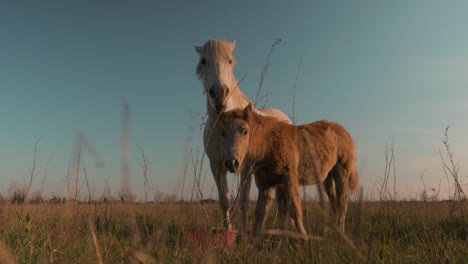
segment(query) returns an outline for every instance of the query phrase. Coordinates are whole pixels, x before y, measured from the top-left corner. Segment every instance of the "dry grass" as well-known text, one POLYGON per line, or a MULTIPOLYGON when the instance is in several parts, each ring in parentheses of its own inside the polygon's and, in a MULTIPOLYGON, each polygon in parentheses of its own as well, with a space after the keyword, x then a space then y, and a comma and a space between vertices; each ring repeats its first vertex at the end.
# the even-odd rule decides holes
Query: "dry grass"
MULTIPOLYGON (((346 225, 348 226, 346 238, 352 242, 356 248, 351 247, 347 241, 329 225, 329 219, 321 212, 317 203, 309 202, 303 208, 308 211, 305 223, 311 236, 324 239, 299 240, 283 235, 266 235, 263 239, 253 242, 241 234, 234 248, 219 250, 207 245, 196 245, 188 243, 185 231, 205 228, 209 225, 204 212, 194 204, 73 204, 2 205, 0 212, 0 258, 3 263, 12 263, 12 257, 16 263, 99 263, 101 258, 103 263, 138 263, 142 261, 149 263, 205 263, 209 262, 262 263, 379 263, 383 262, 406 263, 462 263, 468 259, 466 228, 459 216, 451 214, 451 202, 365 202, 360 206, 356 203, 351 203, 346 225)), ((212 223, 221 223, 221 216, 217 204, 209 204, 205 206, 212 223)), ((275 227, 271 214, 266 226, 275 227)), ((235 226, 239 226, 239 222, 234 222, 235 226)))
MULTIPOLYGON (((325 213, 329 208, 324 209, 317 202, 308 202, 303 204, 305 226, 309 234, 309 240, 305 241, 293 231, 277 230, 273 214, 269 215, 266 226, 271 228, 263 238, 254 240, 247 235, 240 234, 233 248, 218 249, 207 243, 194 244, 187 241, 186 231, 217 227, 212 223, 223 223, 218 203, 147 203, 143 204, 125 203, 60 203, 66 199, 54 196, 51 203, 24 204, 35 176, 37 141, 30 173, 29 185, 14 187, 9 200, 0 197, 0 264, 21 263, 468 263, 468 227, 466 223, 468 203, 458 180, 458 165, 454 160, 454 155, 449 144, 446 130, 444 142, 447 153, 440 153, 445 169, 455 182, 457 195, 449 195, 454 201, 436 202, 407 202, 397 201, 395 188, 392 199, 388 199, 387 185, 391 168, 396 182, 393 144, 390 149, 386 146, 386 167, 380 195, 381 202, 368 202, 350 203, 346 222, 347 232, 343 233, 333 224, 334 220, 325 213)), ((255 101, 257 101, 270 64, 270 60, 273 50, 282 40, 278 38, 272 45, 262 72, 255 101)), ((146 202, 148 196, 147 166, 144 152, 141 147, 146 202)), ((194 166, 194 180, 200 194, 201 167, 194 166)), ((295 103, 296 87, 301 61, 292 92, 293 100, 293 120, 296 120, 295 103)), ((105 199, 112 200, 110 186, 106 177, 105 199)), ((76 199, 78 190, 79 156, 78 159, 75 192, 76 199)), ((250 206, 249 224, 252 228, 254 206, 250 206)), ((66 179, 69 192, 72 178, 69 174, 66 179)), ((241 224, 235 217, 232 222, 237 228, 241 224)), ((124 130, 128 128, 128 115, 124 120, 124 130)), ((155 200, 162 198, 162 194, 154 193, 155 200)), ((129 185, 122 195, 129 196, 129 185)), ((238 215, 238 208, 234 208, 233 215, 238 215)), ((90 153, 99 161, 94 150, 90 153)), ((124 146, 124 155, 129 146, 124 146)), ((86 138, 81 144, 88 144, 86 138)), ((89 201, 91 196, 88 185, 89 201)))

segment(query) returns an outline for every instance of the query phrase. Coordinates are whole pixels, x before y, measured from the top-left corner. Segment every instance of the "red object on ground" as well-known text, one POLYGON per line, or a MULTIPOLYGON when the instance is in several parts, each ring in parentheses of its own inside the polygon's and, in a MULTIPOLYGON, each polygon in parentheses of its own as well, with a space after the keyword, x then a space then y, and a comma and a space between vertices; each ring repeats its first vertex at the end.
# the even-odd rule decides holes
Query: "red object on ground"
POLYGON ((235 243, 238 231, 214 229, 210 231, 206 230, 193 230, 187 232, 187 237, 189 241, 202 244, 210 244, 217 248, 222 249, 227 248, 231 248, 235 243))

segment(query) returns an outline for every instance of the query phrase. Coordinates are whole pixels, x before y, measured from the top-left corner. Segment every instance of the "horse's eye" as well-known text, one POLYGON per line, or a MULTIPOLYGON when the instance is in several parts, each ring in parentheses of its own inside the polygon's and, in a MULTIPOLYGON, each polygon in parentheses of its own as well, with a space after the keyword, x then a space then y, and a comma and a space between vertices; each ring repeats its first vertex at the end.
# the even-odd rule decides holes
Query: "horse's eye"
POLYGON ((240 133, 243 135, 247 135, 248 133, 247 129, 242 127, 240 129, 240 133))
POLYGON ((232 64, 232 59, 229 59, 229 64, 232 64))
POLYGON ((224 137, 225 135, 225 133, 223 129, 221 132, 221 136, 224 137))
POLYGON ((206 65, 206 59, 202 58, 200 62, 202 65, 206 65))

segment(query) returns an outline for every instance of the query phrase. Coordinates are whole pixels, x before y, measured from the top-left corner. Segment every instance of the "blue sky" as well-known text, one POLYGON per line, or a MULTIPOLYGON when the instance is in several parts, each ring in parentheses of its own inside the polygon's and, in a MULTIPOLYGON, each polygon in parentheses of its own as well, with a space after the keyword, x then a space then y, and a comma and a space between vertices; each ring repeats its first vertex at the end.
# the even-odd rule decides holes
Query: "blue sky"
MULTIPOLYGON (((445 127, 450 124, 449 137, 460 165, 462 178, 466 183, 468 152, 468 124, 466 118, 468 111, 468 17, 466 13, 468 3, 460 1, 253 1, 46 1, 5 1, 0 4, 0 176, 0 193, 6 194, 12 181, 23 185, 33 158, 34 143, 38 138, 38 175, 32 189, 38 191, 45 176, 43 193, 65 193, 65 177, 73 159, 77 131, 83 131, 103 162, 103 166, 96 166, 95 157, 85 152, 83 159, 96 195, 101 195, 107 178, 114 193, 120 188, 122 112, 123 101, 127 99, 131 107, 132 184, 134 192, 141 196, 143 185, 139 144, 144 147, 149 165, 149 175, 155 190, 170 193, 180 192, 181 168, 185 165, 187 139, 191 137, 193 149, 197 148, 199 129, 206 107, 201 85, 194 72, 198 57, 193 48, 211 38, 224 38, 236 41, 235 55, 238 63, 234 71, 238 79, 247 76, 240 87, 249 97, 254 99, 268 52, 276 37, 283 40, 273 53, 270 68, 260 95, 269 95, 259 104, 281 109, 292 116, 291 91, 301 62, 297 88, 296 108, 298 124, 326 118, 342 123, 356 140, 358 149, 358 165, 362 185, 371 193, 379 186, 385 167, 384 147, 386 143, 395 140, 396 173, 399 196, 417 198, 423 187, 420 175, 424 172, 424 182, 429 187, 438 187, 441 180, 441 194, 446 193, 447 183, 438 154, 445 127)), ((207 196, 211 196, 212 180, 209 171, 204 184, 207 196)))

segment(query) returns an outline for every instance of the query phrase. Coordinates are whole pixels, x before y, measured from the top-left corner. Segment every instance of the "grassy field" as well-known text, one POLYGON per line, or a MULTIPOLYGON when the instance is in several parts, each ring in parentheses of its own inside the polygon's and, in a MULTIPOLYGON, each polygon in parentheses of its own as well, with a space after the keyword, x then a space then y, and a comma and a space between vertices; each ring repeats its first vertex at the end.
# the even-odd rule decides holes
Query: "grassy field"
MULTIPOLYGON (((468 227, 466 222, 467 202, 463 203, 465 215, 463 220, 459 205, 452 202, 375 202, 351 203, 347 219, 347 232, 344 236, 337 232, 327 215, 320 210, 317 203, 310 202, 304 206, 305 226, 309 233, 316 238, 308 241, 296 240, 285 235, 269 236, 253 242, 244 235, 239 235, 233 247, 221 249, 213 247, 210 243, 192 243, 187 240, 186 231, 191 230, 217 227, 221 222, 220 211, 217 204, 138 204, 104 203, 96 204, 52 203, 16 205, 3 204, 0 208, 0 263, 100 263, 128 263, 154 263, 468 263, 468 227)), ((273 208, 267 221, 267 227, 275 227, 273 208)), ((253 217, 253 204, 249 216, 253 217)), ((235 212, 235 222, 239 213, 235 212)))

